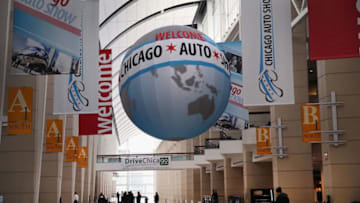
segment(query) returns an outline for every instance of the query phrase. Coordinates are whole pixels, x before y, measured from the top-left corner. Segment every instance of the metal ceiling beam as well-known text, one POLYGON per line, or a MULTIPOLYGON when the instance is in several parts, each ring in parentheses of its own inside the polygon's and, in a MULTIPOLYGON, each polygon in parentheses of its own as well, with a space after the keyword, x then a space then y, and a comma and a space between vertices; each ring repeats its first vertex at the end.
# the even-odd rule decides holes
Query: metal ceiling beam
MULTIPOLYGON (((175 5, 153 13, 137 21, 128 27, 123 31, 121 32, 116 36, 109 42, 103 47, 103 49, 107 49, 113 43, 121 36, 128 32, 140 24, 153 18, 164 13, 172 10, 177 9, 188 6, 196 4, 198 4, 203 1, 191 1, 193 2, 189 2, 175 5)), ((113 62, 115 59, 116 58, 113 58, 113 62)))
POLYGON ((129 6, 137 1, 138 0, 128 0, 117 9, 113 12, 105 19, 101 22, 99 26, 100 28, 100 29, 104 26, 120 13, 121 11, 125 9, 129 6))
POLYGON ((299 5, 297 2, 299 2, 299 1, 293 0, 291 0, 292 4, 292 6, 296 12, 297 15, 292 20, 291 25, 292 29, 295 28, 298 23, 306 17, 308 13, 307 0, 300 0, 300 4, 300 8, 299 5))

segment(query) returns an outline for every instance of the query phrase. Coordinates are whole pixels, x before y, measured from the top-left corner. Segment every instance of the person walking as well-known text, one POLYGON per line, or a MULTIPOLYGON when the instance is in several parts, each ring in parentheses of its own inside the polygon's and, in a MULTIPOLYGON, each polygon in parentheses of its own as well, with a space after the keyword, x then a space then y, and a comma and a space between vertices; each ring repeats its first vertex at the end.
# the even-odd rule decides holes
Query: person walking
POLYGON ((277 196, 276 203, 290 203, 289 199, 287 194, 282 192, 282 188, 280 187, 276 188, 276 190, 277 196))
POLYGON ((79 201, 79 196, 76 191, 74 194, 74 203, 78 203, 79 201))
POLYGON ((130 203, 134 203, 134 195, 131 190, 129 193, 129 201, 130 203))
POLYGON ((154 202, 157 203, 159 202, 159 196, 158 192, 156 192, 154 198, 154 202))
POLYGON ((104 194, 102 193, 100 193, 98 201, 98 203, 106 203, 106 199, 104 194))
POLYGON ((120 193, 118 191, 116 195, 117 195, 117 203, 120 203, 120 193))
POLYGON ((136 203, 140 203, 141 201, 141 197, 142 197, 139 191, 137 192, 136 203))
POLYGON ((211 198, 212 203, 218 203, 219 202, 218 199, 218 195, 216 190, 213 190, 213 192, 211 198))

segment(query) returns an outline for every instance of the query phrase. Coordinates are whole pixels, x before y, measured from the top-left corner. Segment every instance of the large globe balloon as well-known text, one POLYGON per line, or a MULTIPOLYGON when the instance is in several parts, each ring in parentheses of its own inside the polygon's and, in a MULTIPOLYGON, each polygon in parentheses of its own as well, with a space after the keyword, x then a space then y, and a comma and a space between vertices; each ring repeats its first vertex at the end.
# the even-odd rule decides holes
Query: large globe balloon
POLYGON ((120 90, 121 100, 125 111, 134 124, 150 135, 165 140, 181 140, 191 138, 201 134, 212 126, 223 112, 228 102, 230 90, 230 74, 226 60, 223 54, 212 40, 204 34, 192 28, 185 26, 167 26, 155 30, 140 38, 129 50, 124 57, 121 65, 120 78, 120 90))

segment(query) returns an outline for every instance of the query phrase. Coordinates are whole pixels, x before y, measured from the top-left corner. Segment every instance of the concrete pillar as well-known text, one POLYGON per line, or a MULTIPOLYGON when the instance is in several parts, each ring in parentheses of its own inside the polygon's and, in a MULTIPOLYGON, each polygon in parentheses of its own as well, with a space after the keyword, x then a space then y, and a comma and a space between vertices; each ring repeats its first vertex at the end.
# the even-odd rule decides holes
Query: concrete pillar
MULTIPOLYGON (((61 194, 62 175, 63 165, 64 152, 58 152, 46 153, 44 148, 42 163, 41 178, 40 187, 39 202, 45 202, 43 203, 52 202, 59 202, 61 194)), ((63 121, 63 130, 63 136, 65 131, 66 125, 66 121, 65 116, 57 116, 53 115, 53 99, 54 91, 53 93, 54 81, 54 76, 49 76, 48 81, 47 97, 46 114, 46 120, 50 120, 58 119, 63 121)), ((44 137, 44 146, 46 142, 46 134, 44 137)), ((64 135, 62 142, 64 143, 64 135)))
MULTIPOLYGON (((295 105, 279 105, 270 107, 271 111, 271 121, 272 125, 276 125, 277 118, 281 118, 283 125, 288 126, 283 131, 284 141, 284 145, 288 147, 287 151, 289 155, 287 158, 281 159, 273 156, 273 173, 274 187, 282 186, 284 192, 288 194, 291 202, 293 203, 314 202, 314 191, 313 176, 312 157, 311 144, 302 142, 301 117, 301 104, 308 102, 308 78, 306 36, 306 25, 304 20, 293 29, 292 41, 293 39, 294 81, 295 105)), ((272 129, 271 132, 273 146, 278 143, 277 129, 272 129)))
MULTIPOLYGON (((331 195, 331 202, 340 203, 345 202, 360 201, 360 174, 357 172, 360 171, 360 150, 359 146, 360 142, 359 132, 360 130, 360 110, 359 106, 360 100, 360 84, 359 80, 360 76, 360 58, 354 58, 350 59, 340 59, 334 60, 318 61, 318 80, 319 102, 329 102, 331 91, 335 91, 337 101, 342 101, 345 105, 337 107, 337 116, 338 128, 346 131, 344 135, 340 135, 338 139, 346 140, 346 144, 335 147, 328 144, 322 144, 322 154, 327 153, 329 157, 323 159, 323 182, 325 195, 331 195)), ((321 107, 321 126, 322 130, 328 130, 332 129, 331 107, 321 107)), ((327 140, 332 136, 327 135, 323 135, 323 140, 327 140)))
POLYGON ((253 163, 252 160, 252 152, 248 151, 243 152, 243 161, 244 165, 243 167, 244 189, 244 197, 245 203, 250 203, 250 199, 251 195, 250 190, 252 189, 269 188, 273 188, 272 166, 272 163, 270 162, 253 163))
POLYGON ((193 193, 193 197, 194 203, 198 203, 196 202, 201 201, 200 183, 200 169, 192 169, 193 177, 193 185, 192 183, 193 188, 192 189, 193 193))
POLYGON ((224 195, 224 171, 216 171, 216 163, 211 163, 210 166, 210 184, 211 194, 212 192, 212 191, 216 190, 219 196, 219 201, 221 201, 221 196, 224 195))
POLYGON ((39 201, 40 203, 55 202, 59 202, 61 194, 62 175, 63 167, 63 157, 62 153, 44 153, 43 155, 42 168, 41 177, 40 192, 39 201))
POLYGON ((94 161, 93 150, 93 137, 91 136, 87 136, 88 155, 88 168, 85 169, 84 187, 83 198, 84 201, 83 202, 87 203, 91 203, 92 198, 93 200, 93 195, 91 195, 92 176, 93 172, 93 163, 95 160, 94 161))
MULTIPOLYGON (((77 166, 76 162, 65 162, 65 158, 64 161, 63 167, 62 186, 61 193, 62 201, 65 202, 72 202, 75 190, 76 167, 77 166)), ((65 137, 70 136, 77 136, 78 134, 77 125, 78 127, 78 116, 76 115, 67 115, 66 118, 66 124, 65 137)))
POLYGON ((10 30, 12 30, 12 25, 11 21, 12 15, 12 1, 1 1, 0 4, 0 26, 3 30, 4 31, 0 33, 0 62, 1 66, 0 71, 0 124, 0 144, 1 142, 1 136, 5 133, 2 128, 2 122, 3 116, 5 116, 4 112, 7 107, 5 104, 7 98, 6 93, 6 72, 8 68, 8 65, 11 60, 11 57, 9 49, 9 44, 10 30))
MULTIPOLYGON (((1 139, 0 150, 0 192, 4 197, 4 202, 15 202, 19 203, 32 201, 33 202, 39 202, 39 195, 43 142, 45 127, 45 114, 47 85, 47 77, 13 76, 7 73, 6 91, 8 87, 32 87, 33 91, 32 122, 33 130, 31 135, 7 135, 7 127, 3 128, 3 134, 1 139)), ((7 115, 7 93, 6 93, 5 100, 5 115, 7 115)))
POLYGON ((211 195, 210 178, 210 174, 207 174, 206 171, 206 167, 201 167, 200 170, 200 194, 202 199, 203 197, 203 196, 207 195, 211 195))
POLYGON ((96 197, 97 197, 96 189, 97 173, 95 169, 95 166, 97 158, 97 147, 98 143, 97 140, 100 139, 96 136, 92 136, 92 147, 90 151, 89 152, 89 156, 91 156, 93 157, 89 157, 89 160, 91 159, 92 160, 91 166, 92 168, 91 174, 89 174, 90 176, 91 181, 90 188, 90 196, 92 200, 96 197), (90 152, 91 150, 91 154, 90 152))
POLYGON ((85 177, 85 173, 84 168, 78 168, 77 166, 76 170, 75 185, 75 192, 77 192, 79 196, 79 200, 82 202, 81 200, 83 199, 84 181, 85 177))
POLYGON ((234 195, 241 196, 242 198, 244 191, 243 169, 242 167, 231 167, 231 158, 225 158, 224 161, 224 198, 225 202, 228 202, 228 196, 234 195))

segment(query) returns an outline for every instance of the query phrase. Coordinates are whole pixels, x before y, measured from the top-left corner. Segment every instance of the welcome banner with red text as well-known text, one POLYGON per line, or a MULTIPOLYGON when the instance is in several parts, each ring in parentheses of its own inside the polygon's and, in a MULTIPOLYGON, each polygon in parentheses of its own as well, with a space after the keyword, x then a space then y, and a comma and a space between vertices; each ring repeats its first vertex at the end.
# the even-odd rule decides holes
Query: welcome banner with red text
POLYGON ((100 75, 98 83, 97 91, 98 99, 98 114, 79 114, 79 135, 95 135, 112 134, 112 113, 113 115, 112 106, 112 61, 111 50, 99 50, 99 62, 98 71, 100 75))

